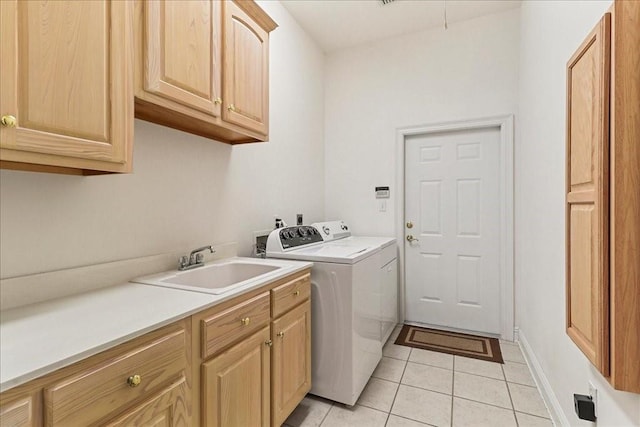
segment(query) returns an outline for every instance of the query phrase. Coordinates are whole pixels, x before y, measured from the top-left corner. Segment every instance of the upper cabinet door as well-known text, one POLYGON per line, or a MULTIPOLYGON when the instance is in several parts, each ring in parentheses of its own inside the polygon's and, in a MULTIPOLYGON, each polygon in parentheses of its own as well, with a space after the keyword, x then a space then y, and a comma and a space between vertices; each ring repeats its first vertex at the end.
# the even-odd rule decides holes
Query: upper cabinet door
POLYGON ((268 133, 268 112, 269 94, 268 57, 269 53, 268 40, 268 31, 260 25, 237 4, 231 1, 225 1, 223 5, 224 9, 224 60, 223 74, 224 102, 223 119, 228 122, 233 123, 265 135, 268 133))
POLYGON ((609 201, 608 173, 609 151, 610 30, 611 14, 607 13, 568 62, 567 69, 567 187, 566 202, 567 234, 567 333, 594 365, 606 376, 609 370, 609 286, 608 217, 609 201))
POLYGON ((219 118, 222 102, 220 96, 221 30, 220 2, 208 0, 180 0, 152 1, 146 0, 144 4, 144 44, 143 48, 144 78, 144 90, 214 116, 219 118))
POLYGON ((0 31, 3 42, 3 59, 0 66, 0 113, 5 119, 0 129, 0 142, 2 167, 24 163, 99 171, 130 172, 133 128, 133 3, 120 1, 26 1, 4 0, 0 2, 0 31))

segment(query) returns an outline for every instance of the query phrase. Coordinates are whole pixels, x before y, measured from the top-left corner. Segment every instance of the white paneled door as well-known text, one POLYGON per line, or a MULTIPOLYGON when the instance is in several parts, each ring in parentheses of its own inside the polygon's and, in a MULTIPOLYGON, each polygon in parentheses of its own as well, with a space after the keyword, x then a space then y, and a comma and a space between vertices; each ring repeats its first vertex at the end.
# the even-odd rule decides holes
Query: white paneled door
POLYGON ((493 334, 501 334, 500 235, 500 127, 493 127, 407 136, 405 142, 405 247, 406 321, 493 334))

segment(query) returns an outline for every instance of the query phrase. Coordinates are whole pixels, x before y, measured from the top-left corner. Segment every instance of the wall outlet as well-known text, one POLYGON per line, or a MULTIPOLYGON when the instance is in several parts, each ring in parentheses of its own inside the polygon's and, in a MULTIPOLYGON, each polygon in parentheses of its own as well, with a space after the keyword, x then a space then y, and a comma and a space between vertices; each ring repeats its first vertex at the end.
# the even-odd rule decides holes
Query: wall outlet
POLYGON ((591 397, 593 402, 594 408, 594 412, 597 418, 598 413, 597 406, 597 389, 591 380, 588 382, 589 388, 589 394, 591 397))

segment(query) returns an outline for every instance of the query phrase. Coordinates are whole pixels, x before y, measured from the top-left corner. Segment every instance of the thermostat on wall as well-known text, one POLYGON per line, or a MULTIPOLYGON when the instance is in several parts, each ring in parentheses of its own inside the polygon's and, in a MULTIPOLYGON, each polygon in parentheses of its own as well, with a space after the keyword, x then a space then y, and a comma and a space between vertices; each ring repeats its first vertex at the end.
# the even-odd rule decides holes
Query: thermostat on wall
POLYGON ((388 186, 382 186, 380 187, 375 187, 376 197, 376 198, 380 199, 381 198, 390 198, 390 191, 388 186))

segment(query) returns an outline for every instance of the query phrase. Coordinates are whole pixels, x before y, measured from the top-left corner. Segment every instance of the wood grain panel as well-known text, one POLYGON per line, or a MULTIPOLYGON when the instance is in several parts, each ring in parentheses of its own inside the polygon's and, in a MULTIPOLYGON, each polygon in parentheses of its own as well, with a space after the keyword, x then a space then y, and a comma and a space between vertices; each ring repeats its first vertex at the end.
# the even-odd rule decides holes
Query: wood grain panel
POLYGON ((189 364, 185 357, 186 336, 184 330, 178 330, 105 363, 91 368, 44 389, 45 403, 45 426, 84 425, 91 424, 118 408, 127 406, 129 402, 139 398, 184 371, 189 364), (135 374, 141 375, 142 381, 138 387, 130 387, 127 383, 127 378, 135 374))
POLYGON ((240 426, 268 426, 270 421, 270 348, 265 343, 270 339, 268 326, 242 342, 202 365, 203 386, 202 405, 202 422, 204 426, 211 427, 240 426))
POLYGON ((170 1, 144 1, 144 65, 145 81, 144 90, 174 101, 188 107, 197 109, 216 117, 220 116, 220 104, 214 101, 220 96, 221 70, 221 33, 220 2, 208 0, 170 1))
POLYGON ((272 426, 278 426, 283 423, 311 388, 311 311, 310 300, 306 302, 273 322, 272 327, 273 352, 272 361, 272 426))
POLYGON ((263 134, 268 134, 268 32, 254 22, 248 14, 233 2, 229 1, 223 3, 224 28, 223 39, 224 50, 223 57, 223 86, 225 107, 222 112, 224 120, 247 128, 263 134))
POLYGON ((3 406, 0 409, 0 426, 25 427, 35 427, 37 425, 33 412, 33 407, 32 396, 28 396, 19 400, 3 406))
POLYGON ((567 279, 566 283, 567 301, 567 333, 594 365, 606 376, 609 371, 609 317, 608 196, 610 52, 610 14, 606 14, 567 63, 567 174, 566 179, 567 279))
POLYGON ((290 309, 310 298, 310 275, 306 273, 306 275, 279 286, 271 290, 271 295, 272 317, 276 318, 290 309))
POLYGON ((270 303, 269 292, 264 292, 258 295, 221 312, 202 320, 202 357, 207 358, 231 344, 240 340, 259 329, 268 324, 270 319, 270 303), (241 319, 249 319, 248 323, 244 323, 241 319))
POLYGON ((21 101, 19 113, 22 125, 31 129, 108 143, 110 136, 110 120, 109 67, 111 2, 44 2, 28 1, 18 3, 18 61, 19 75, 23 77, 18 88, 21 101))
POLYGON ((617 389, 640 393, 640 287, 640 71, 640 2, 615 0, 613 26, 612 102, 611 161, 611 277, 611 383, 617 389))
POLYGON ((185 426, 189 426, 188 409, 188 403, 187 399, 188 389, 186 378, 184 376, 150 399, 133 408, 105 425, 109 427, 122 426, 172 427, 185 426))
POLYGON ((2 78, 0 84, 0 110, 5 114, 13 114, 17 120, 16 128, 0 128, 0 160, 4 161, 112 172, 129 172, 131 168, 133 121, 133 55, 133 3, 114 1, 92 2, 19 2, 8 0, 0 2, 0 21, 3 43, 3 58, 14 58, 0 63, 2 78))

